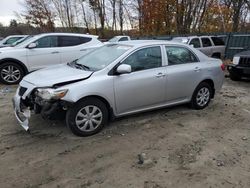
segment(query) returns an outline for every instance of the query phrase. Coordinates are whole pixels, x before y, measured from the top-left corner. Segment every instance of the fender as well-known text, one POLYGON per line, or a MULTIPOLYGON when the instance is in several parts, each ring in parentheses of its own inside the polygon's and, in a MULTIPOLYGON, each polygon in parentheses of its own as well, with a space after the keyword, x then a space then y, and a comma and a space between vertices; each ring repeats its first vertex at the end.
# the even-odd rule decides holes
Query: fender
POLYGON ((29 73, 28 69, 25 64, 18 60, 13 58, 5 58, 0 60, 0 64, 7 62, 11 62, 16 63, 22 66, 23 69, 26 75, 27 74, 29 73))

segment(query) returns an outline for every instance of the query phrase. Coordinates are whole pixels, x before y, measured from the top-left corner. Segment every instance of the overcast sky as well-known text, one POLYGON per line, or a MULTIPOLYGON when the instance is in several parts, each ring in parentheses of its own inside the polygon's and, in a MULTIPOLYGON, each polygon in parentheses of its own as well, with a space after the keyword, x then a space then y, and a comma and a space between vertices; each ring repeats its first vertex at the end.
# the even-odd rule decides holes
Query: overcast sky
POLYGON ((19 12, 23 11, 22 10, 22 6, 21 4, 23 0, 0 0, 0 23, 2 23, 4 25, 9 25, 9 23, 11 19, 15 19, 15 16, 14 11, 19 12))

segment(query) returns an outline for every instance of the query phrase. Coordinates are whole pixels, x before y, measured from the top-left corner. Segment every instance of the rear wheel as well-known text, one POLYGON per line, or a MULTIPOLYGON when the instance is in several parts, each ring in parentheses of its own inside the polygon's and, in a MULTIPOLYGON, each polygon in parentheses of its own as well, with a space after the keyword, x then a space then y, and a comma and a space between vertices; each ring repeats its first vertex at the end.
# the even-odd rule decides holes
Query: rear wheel
POLYGON ((94 98, 87 98, 87 99, 80 101, 72 108, 67 112, 66 121, 66 122, 68 126, 75 135, 84 137, 86 136, 90 136, 95 134, 102 130, 102 129, 108 122, 108 111, 106 106, 103 102, 98 99, 94 98))
POLYGON ((191 107, 195 109, 203 109, 208 106, 209 103, 211 99, 212 95, 212 89, 210 85, 211 84, 205 83, 207 82, 203 82, 199 84, 193 94, 191 102, 191 107))
POLYGON ((14 84, 18 84, 22 79, 24 75, 24 72, 21 66, 16 63, 8 62, 7 62, 0 65, 0 81, 5 84, 9 85, 14 84))

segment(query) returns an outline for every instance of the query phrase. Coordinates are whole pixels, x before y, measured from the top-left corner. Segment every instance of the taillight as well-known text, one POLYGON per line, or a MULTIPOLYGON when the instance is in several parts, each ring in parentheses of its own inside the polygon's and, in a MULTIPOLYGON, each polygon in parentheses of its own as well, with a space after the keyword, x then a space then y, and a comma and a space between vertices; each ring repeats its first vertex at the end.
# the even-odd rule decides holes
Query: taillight
POLYGON ((221 66, 222 71, 225 71, 226 67, 224 63, 222 63, 221 66))

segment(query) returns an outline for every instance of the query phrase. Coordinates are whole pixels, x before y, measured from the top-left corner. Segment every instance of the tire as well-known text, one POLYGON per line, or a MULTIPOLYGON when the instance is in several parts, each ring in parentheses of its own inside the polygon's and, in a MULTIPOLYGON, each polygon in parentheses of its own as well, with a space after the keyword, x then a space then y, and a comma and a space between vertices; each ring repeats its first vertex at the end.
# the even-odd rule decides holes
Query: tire
POLYGON ((191 102, 191 107, 195 109, 200 110, 206 108, 209 104, 211 100, 212 94, 212 89, 210 85, 211 84, 205 83, 207 82, 203 82, 198 85, 193 94, 191 102))
POLYGON ((241 79, 241 77, 233 73, 229 73, 229 76, 231 80, 236 81, 240 81, 241 79))
POLYGON ((81 100, 75 104, 72 108, 68 110, 66 117, 66 123, 74 135, 84 137, 93 135, 101 131, 103 128, 108 122, 108 110, 105 104, 100 100, 96 98, 86 98, 88 99, 81 100), (86 112, 89 111, 89 113, 86 112))
POLYGON ((10 62, 5 62, 7 63, 0 64, 0 82, 1 82, 8 85, 17 84, 21 81, 24 76, 24 72, 21 66, 16 63, 10 62))

